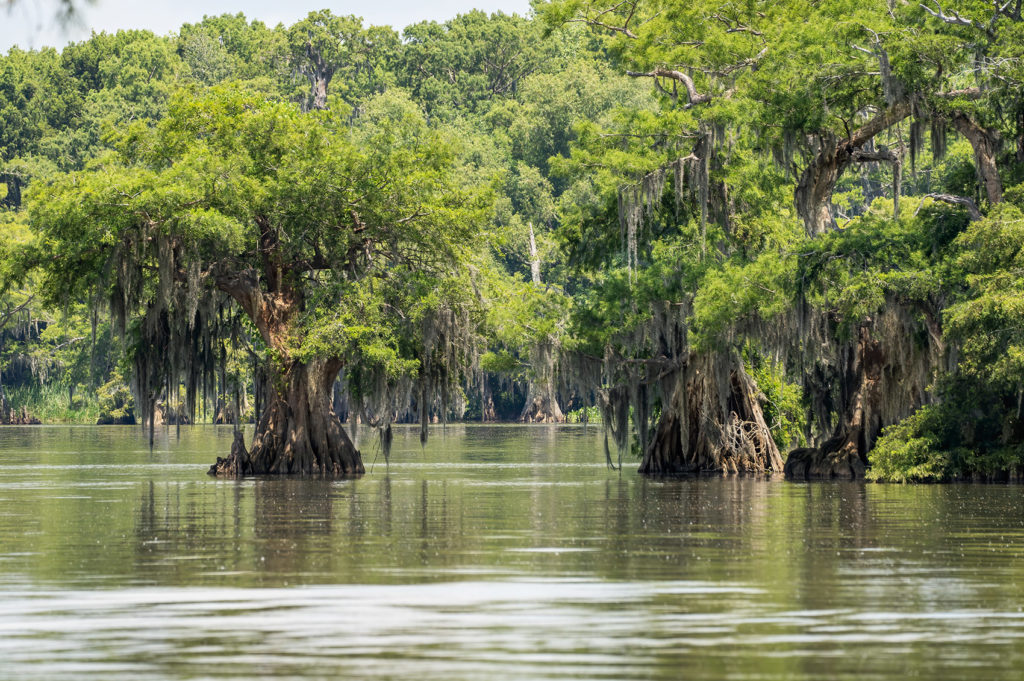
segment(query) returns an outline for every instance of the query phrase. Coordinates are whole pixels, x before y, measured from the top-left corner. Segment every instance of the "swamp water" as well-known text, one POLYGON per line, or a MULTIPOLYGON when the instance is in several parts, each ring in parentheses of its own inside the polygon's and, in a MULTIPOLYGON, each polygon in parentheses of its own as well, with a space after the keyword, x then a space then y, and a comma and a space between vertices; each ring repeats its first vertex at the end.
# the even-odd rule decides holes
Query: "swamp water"
POLYGON ((360 444, 369 473, 358 481, 216 480, 205 475, 211 461, 230 447, 231 428, 202 427, 161 433, 153 452, 137 427, 46 427, 0 428, 0 679, 115 680, 250 678, 444 680, 485 679, 1019 679, 1024 660, 1024 488, 1007 486, 892 486, 839 483, 797 484, 744 478, 654 481, 605 469, 599 428, 531 426, 448 426, 421 449, 415 428, 397 428, 390 466, 374 459, 376 448, 367 436, 360 444))

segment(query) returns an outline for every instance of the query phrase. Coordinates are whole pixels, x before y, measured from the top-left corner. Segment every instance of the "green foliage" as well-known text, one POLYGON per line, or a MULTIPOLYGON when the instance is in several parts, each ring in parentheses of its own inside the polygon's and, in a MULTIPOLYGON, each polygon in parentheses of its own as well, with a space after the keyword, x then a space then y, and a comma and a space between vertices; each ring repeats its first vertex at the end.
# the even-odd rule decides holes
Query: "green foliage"
POLYGON ((890 299, 927 305, 944 294, 944 267, 939 257, 944 253, 936 250, 936 219, 941 220, 941 213, 904 217, 897 221, 873 211, 853 222, 845 229, 827 234, 807 245, 799 260, 796 276, 799 289, 807 300, 830 311, 846 330, 881 310, 890 299))
POLYGON ((594 405, 590 407, 583 407, 569 412, 565 415, 567 423, 578 424, 582 423, 597 424, 602 424, 602 418, 600 409, 594 405))
POLYGON ((327 86, 331 84, 334 95, 341 101, 351 104, 371 95, 380 93, 388 83, 388 67, 399 46, 397 33, 386 27, 364 27, 361 18, 351 15, 338 17, 327 10, 309 12, 306 18, 290 27, 287 34, 290 63, 308 79, 312 89, 306 106, 314 107, 319 82, 323 84, 325 95, 327 86))
POLYGON ((957 273, 965 278, 966 287, 958 301, 947 309, 944 318, 947 333, 960 344, 962 355, 961 365, 968 374, 995 386, 1018 391, 1024 383, 1024 213, 1013 204, 1004 204, 995 208, 985 220, 974 223, 953 242, 958 252, 952 265, 957 273))
POLYGON ((429 115, 443 119, 451 119, 467 113, 481 113, 494 99, 515 94, 522 80, 539 68, 547 56, 550 43, 540 43, 538 26, 523 18, 499 13, 488 16, 485 12, 474 10, 443 23, 423 22, 406 27, 403 32, 404 43, 396 70, 398 84, 408 89, 429 115))
POLYGON ((115 371, 107 382, 100 386, 96 392, 99 412, 97 418, 97 422, 105 424, 135 424, 135 407, 133 395, 120 372, 115 371))
POLYGON ((494 373, 511 374, 520 368, 520 363, 508 350, 498 350, 497 352, 489 351, 484 353, 480 359, 480 368, 484 371, 494 373))
POLYGON ((871 467, 867 474, 869 479, 880 481, 901 482, 934 482, 946 480, 952 475, 952 463, 957 453, 943 450, 941 439, 935 432, 942 427, 943 415, 941 409, 931 406, 926 406, 907 419, 886 429, 869 456, 871 467))
POLYGON ((1014 407, 1009 409, 1004 398, 987 386, 969 378, 946 379, 940 388, 942 400, 937 404, 924 406, 907 419, 886 429, 869 456, 871 467, 867 475, 870 479, 895 482, 937 482, 966 479, 996 480, 1010 472, 1024 470, 1024 449, 1021 445, 1022 420, 1014 407))
POLYGON ((734 261, 725 263, 719 268, 710 269, 701 282, 693 303, 693 316, 690 331, 691 342, 697 350, 708 350, 729 345, 735 341, 733 330, 746 319, 770 320, 788 310, 792 300, 794 287, 793 274, 795 258, 785 255, 766 254, 752 262, 734 261))
POLYGON ((69 402, 69 393, 66 387, 57 383, 45 384, 34 383, 6 387, 8 401, 19 411, 23 408, 31 416, 46 424, 74 424, 91 425, 96 424, 103 409, 98 398, 90 391, 82 391, 69 402))
MULTIPOLYGON (((956 7, 967 22, 944 22, 919 3, 771 2, 559 0, 535 3, 535 19, 473 11, 444 22, 422 22, 398 32, 324 10, 275 29, 239 14, 207 17, 164 38, 143 30, 102 33, 57 52, 12 50, 0 59, 0 199, 13 207, 22 188, 35 231, 14 211, 0 215, 0 313, 25 303, 39 330, 2 337, 0 362, 26 367, 24 385, 60 386, 68 402, 110 380, 122 349, 101 309, 108 299, 126 302, 136 336, 160 326, 144 312, 160 308, 175 325, 211 301, 226 305, 227 273, 254 272, 263 287, 279 268, 303 301, 277 346, 255 322, 241 325, 230 340, 228 385, 248 387, 252 361, 334 357, 358 367, 347 377, 364 392, 436 372, 459 376, 478 366, 509 402, 547 367, 534 366, 541 348, 592 359, 661 360, 667 335, 676 339, 672 351, 715 352, 762 346, 757 333, 785 327, 796 306, 822 313, 837 341, 894 303, 927 319, 959 353, 959 371, 996 419, 964 439, 929 434, 936 419, 926 414, 886 440, 884 454, 920 479, 973 470, 966 454, 931 460, 929 451, 1003 452, 1023 439, 1011 414, 1024 382, 1023 168, 1012 148, 1020 133, 1024 23, 980 0, 956 7), (858 151, 902 154, 902 200, 895 216, 893 164, 852 162, 839 176, 832 198, 839 228, 809 239, 793 205, 797 183, 819 150, 854 133, 897 101, 914 101, 908 117, 884 126, 858 151), (1006 189, 1002 206, 981 201, 975 151, 951 121, 966 115, 1006 142, 995 154, 1006 189), (986 216, 972 223, 965 209, 926 197, 934 191, 976 201, 986 216), (262 237, 273 225, 277 261, 268 263, 262 237), (300 114, 298 102, 330 110, 300 114), (640 201, 640 220, 624 218, 640 201)), ((764 408, 778 443, 789 447, 802 433, 796 370, 748 352, 748 366, 766 399, 764 408)))
POLYGON ((802 389, 799 385, 789 381, 782 366, 747 345, 744 349, 744 359, 747 370, 754 379, 763 396, 762 407, 765 420, 780 451, 784 453, 795 447, 806 446, 805 432, 807 423, 806 410, 802 389))

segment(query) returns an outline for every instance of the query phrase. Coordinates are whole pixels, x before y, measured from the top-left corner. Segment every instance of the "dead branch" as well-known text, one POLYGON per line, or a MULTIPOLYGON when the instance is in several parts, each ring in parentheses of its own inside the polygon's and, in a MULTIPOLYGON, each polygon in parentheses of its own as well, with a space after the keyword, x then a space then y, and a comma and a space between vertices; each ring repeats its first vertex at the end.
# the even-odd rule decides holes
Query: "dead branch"
POLYGON ((977 221, 983 218, 976 203, 972 198, 948 194, 936 193, 931 193, 924 196, 934 200, 950 204, 964 206, 968 211, 971 221, 977 221))

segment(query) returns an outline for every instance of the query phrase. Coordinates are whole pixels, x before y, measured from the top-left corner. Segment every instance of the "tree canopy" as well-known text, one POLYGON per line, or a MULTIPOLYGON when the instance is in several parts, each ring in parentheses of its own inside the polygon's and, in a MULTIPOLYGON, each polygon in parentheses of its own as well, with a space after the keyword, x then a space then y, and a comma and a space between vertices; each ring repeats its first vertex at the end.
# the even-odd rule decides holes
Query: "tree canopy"
POLYGON ((63 382, 95 391, 118 372, 131 380, 143 416, 176 402, 183 386, 187 413, 209 403, 238 421, 251 394, 258 439, 227 466, 236 471, 359 470, 340 419, 377 426, 386 449, 392 421, 472 417, 551 421, 599 414, 621 457, 634 449, 648 474, 782 469, 792 477, 875 474, 888 480, 1003 475, 1023 460, 1022 444, 1018 230, 1024 163, 1021 3, 776 2, 557 0, 536 3, 530 18, 477 12, 395 30, 322 11, 273 29, 239 15, 208 17, 167 38, 140 31, 100 34, 61 51, 10 51, 0 61, 0 173, 10 224, 30 225, 32 237, 3 257, 9 293, 22 286, 51 333, 8 338, 9 360, 88 334, 90 351, 61 360, 63 382), (105 310, 123 331, 125 362, 98 360, 122 352, 117 342, 102 343, 105 310), (295 422, 298 403, 320 405, 295 422))

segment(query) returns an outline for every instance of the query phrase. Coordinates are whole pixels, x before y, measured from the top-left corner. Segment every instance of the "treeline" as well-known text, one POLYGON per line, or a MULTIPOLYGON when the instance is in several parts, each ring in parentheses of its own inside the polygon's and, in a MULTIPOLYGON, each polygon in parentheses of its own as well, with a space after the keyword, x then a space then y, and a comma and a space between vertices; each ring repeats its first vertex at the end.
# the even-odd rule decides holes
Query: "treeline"
MULTIPOLYGON (((229 84, 265 98, 295 103, 302 111, 329 109, 355 121, 372 98, 395 92, 413 101, 431 125, 462 141, 459 160, 466 182, 487 188, 496 205, 479 243, 488 271, 482 275, 506 305, 494 310, 488 333, 495 341, 480 361, 491 370, 478 375, 474 386, 464 386, 460 408, 431 407, 431 418, 462 417, 507 420, 564 418, 556 402, 549 412, 526 409, 533 376, 529 347, 555 333, 556 322, 536 328, 535 307, 561 304, 562 291, 532 284, 531 264, 552 284, 564 279, 552 235, 557 225, 558 181, 550 179, 548 157, 567 153, 575 121, 600 117, 623 102, 644 101, 648 91, 610 68, 599 44, 583 30, 562 41, 544 39, 542 25, 519 17, 472 12, 445 23, 425 22, 408 27, 400 34, 388 27, 365 27, 356 17, 339 17, 323 10, 294 25, 271 28, 240 15, 211 16, 168 37, 137 30, 99 35, 58 52, 10 50, 0 63, 0 104, 4 123, 0 145, 7 212, 3 213, 5 241, 13 245, 29 241, 28 214, 21 193, 34 182, 100 165, 132 126, 164 120, 174 95, 199 97, 212 86, 229 84)), ((109 291, 95 286, 88 297, 40 290, 38 273, 21 279, 13 269, 4 280, 21 284, 7 290, 0 397, 6 415, 27 409, 44 420, 141 420, 141 415, 122 399, 133 378, 131 359, 110 315, 109 291)), ((181 414, 180 420, 232 421, 235 392, 243 420, 255 419, 254 347, 225 343, 196 415, 181 414)), ((158 420, 178 421, 175 398, 165 389, 158 399, 158 420)), ((336 409, 346 417, 348 397, 340 390, 336 409)), ((402 420, 419 418, 417 408, 402 409, 402 420)), ((546 391, 553 391, 552 366, 546 366, 546 391)))
POLYGON ((897 480, 1016 477, 1024 460, 1024 107, 1021 3, 757 2, 558 1, 538 4, 531 19, 479 13, 394 30, 319 11, 292 26, 270 28, 239 16, 209 17, 165 38, 141 31, 96 36, 60 51, 10 51, 0 62, 0 179, 3 183, 1 406, 7 419, 54 413, 118 421, 256 420, 257 437, 233 456, 233 472, 359 470, 358 451, 317 409, 377 428, 386 451, 392 422, 457 418, 557 421, 598 412, 620 460, 632 448, 647 474, 783 470, 791 477, 863 476, 897 480))

